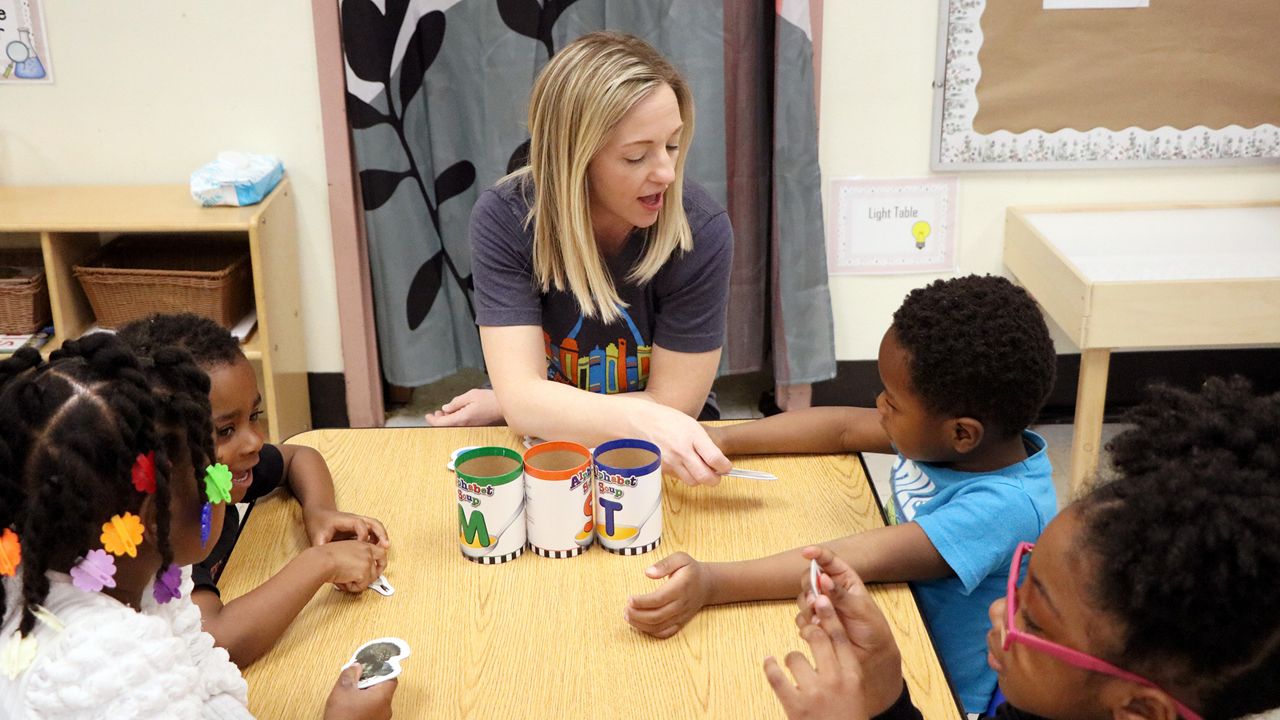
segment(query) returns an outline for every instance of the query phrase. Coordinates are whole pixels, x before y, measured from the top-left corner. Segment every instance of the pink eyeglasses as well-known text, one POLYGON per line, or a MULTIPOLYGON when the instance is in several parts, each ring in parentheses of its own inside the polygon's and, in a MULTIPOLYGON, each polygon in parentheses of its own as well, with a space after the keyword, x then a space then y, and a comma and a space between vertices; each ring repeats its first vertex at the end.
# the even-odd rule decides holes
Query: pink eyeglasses
POLYGON ((1002 640, 1002 649, 1007 653, 1013 643, 1017 642, 1033 650, 1047 655, 1074 667, 1115 677, 1148 687, 1161 690, 1173 699, 1181 716, 1187 720, 1203 720, 1199 715, 1154 683, 1142 677, 1119 668, 1105 661, 1087 654, 1021 631, 1014 625, 1018 607, 1017 590, 1022 558, 1034 548, 1034 543, 1021 542, 1014 553, 1007 586, 1006 609, 1007 613, 1002 640))

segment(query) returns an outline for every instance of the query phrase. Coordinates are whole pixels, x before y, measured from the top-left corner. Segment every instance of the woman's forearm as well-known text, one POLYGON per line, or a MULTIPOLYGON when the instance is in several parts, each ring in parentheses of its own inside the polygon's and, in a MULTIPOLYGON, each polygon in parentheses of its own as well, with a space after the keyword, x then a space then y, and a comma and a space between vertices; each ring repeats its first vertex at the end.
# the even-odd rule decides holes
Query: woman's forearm
POLYGON ((642 393, 604 395, 585 391, 549 380, 530 379, 514 382, 511 387, 495 388, 508 425, 517 433, 549 439, 566 439, 593 446, 610 439, 635 435, 634 418, 650 413, 658 401, 642 393))

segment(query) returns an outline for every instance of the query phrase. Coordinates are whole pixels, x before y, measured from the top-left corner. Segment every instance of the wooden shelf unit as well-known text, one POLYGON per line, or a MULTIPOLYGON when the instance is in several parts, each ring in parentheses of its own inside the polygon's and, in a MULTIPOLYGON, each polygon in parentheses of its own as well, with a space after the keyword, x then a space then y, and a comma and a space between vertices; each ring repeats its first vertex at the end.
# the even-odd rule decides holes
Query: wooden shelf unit
POLYGON ((42 349, 46 354, 94 326, 94 313, 71 268, 89 257, 105 242, 122 233, 163 233, 179 239, 186 234, 222 233, 243 238, 250 252, 257 326, 242 348, 258 374, 269 439, 275 443, 311 428, 304 335, 302 325, 295 212, 290 184, 286 177, 260 204, 247 207, 201 207, 191 198, 187 185, 131 186, 52 186, 0 187, 0 247, 39 247, 42 251, 49 290, 54 334, 42 349))

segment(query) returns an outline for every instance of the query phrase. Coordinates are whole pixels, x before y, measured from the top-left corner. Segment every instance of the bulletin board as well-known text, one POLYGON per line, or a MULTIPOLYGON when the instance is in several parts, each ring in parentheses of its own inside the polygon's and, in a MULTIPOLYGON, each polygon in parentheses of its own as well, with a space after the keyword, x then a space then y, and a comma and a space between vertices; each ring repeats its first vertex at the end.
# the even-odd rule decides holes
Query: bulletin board
POLYGON ((1154 165, 1174 163, 1280 163, 1280 8, 1276 0, 1153 0, 1144 8, 1044 10, 1042 0, 941 0, 932 164, 935 170, 1002 169, 1154 165))

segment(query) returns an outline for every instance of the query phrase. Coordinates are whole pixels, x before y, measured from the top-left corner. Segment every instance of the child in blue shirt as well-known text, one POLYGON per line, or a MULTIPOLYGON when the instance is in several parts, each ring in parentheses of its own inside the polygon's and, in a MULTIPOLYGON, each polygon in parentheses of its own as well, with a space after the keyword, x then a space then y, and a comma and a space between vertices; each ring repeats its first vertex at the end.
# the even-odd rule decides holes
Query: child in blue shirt
MULTIPOLYGON (((1108 445, 1113 468, 1109 478, 1057 515, 1034 546, 1024 544, 1010 556, 1006 591, 990 606, 989 659, 1006 699, 990 716, 995 720, 1106 718, 1110 720, 1225 720, 1231 718, 1276 718, 1280 702, 1280 507, 1280 393, 1256 396, 1246 379, 1208 378, 1197 392, 1158 386, 1125 418, 1129 427, 1108 445)), ((808 548, 803 552, 822 566, 817 597, 810 592, 808 572, 799 577, 799 627, 815 661, 812 666, 799 651, 764 663, 765 674, 790 719, 874 717, 878 720, 921 720, 904 685, 901 655, 887 622, 852 569, 824 548, 808 548)))
MULTIPOLYGON (((1020 542, 1034 542, 1057 510, 1044 439, 1025 428, 1035 419, 1055 380, 1055 352, 1044 320, 1031 296, 1002 277, 970 276, 935 282, 908 295, 882 340, 877 364, 884 387, 874 408, 812 408, 710 431, 725 455, 769 453, 896 452, 888 526, 824 543, 869 582, 913 582, 943 663, 968 712, 984 711, 995 689, 995 674, 986 664, 987 607, 1004 591, 1009 556, 1020 542)), ((626 615, 633 627, 662 638, 672 636, 705 605, 795 597, 795 578, 809 564, 798 548, 769 557, 737 562, 704 563, 678 552, 645 570, 650 579, 670 578, 654 592, 629 599, 626 615)))

